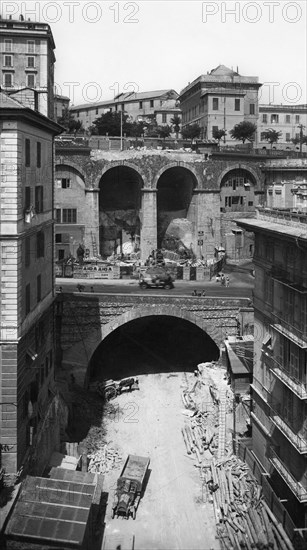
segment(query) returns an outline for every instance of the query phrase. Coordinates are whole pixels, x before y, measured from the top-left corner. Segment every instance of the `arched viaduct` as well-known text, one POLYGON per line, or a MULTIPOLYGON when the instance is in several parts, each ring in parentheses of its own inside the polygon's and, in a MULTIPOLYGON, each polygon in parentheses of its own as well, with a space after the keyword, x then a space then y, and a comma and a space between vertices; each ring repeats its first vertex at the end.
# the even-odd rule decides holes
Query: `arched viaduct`
POLYGON ((253 311, 248 298, 202 298, 149 295, 144 296, 122 295, 106 295, 94 296, 63 294, 57 296, 57 334, 58 364, 61 363, 61 371, 69 374, 73 373, 80 384, 85 383, 88 373, 88 367, 95 351, 100 344, 104 340, 118 328, 134 320, 155 316, 166 316, 187 321, 204 332, 204 336, 208 335, 219 349, 227 336, 237 334, 238 328, 238 318, 240 313, 241 330, 249 332, 252 328, 253 311))
MULTIPOLYGON (((202 155, 176 152, 152 151, 121 151, 108 152, 97 150, 63 147, 56 150, 56 179, 55 205, 57 212, 63 209, 74 209, 76 213, 74 228, 65 227, 69 240, 78 248, 78 238, 92 252, 96 250, 106 257, 115 251, 122 250, 123 243, 132 241, 141 251, 141 258, 145 260, 153 248, 174 246, 175 241, 191 249, 197 257, 212 258, 216 247, 222 246, 227 249, 229 256, 233 256, 235 246, 232 231, 236 226, 233 219, 254 216, 255 207, 261 200, 263 189, 263 176, 260 163, 255 160, 221 159, 207 159, 202 155), (69 181, 69 188, 60 189, 62 180, 69 181)), ((241 256, 246 257, 248 242, 241 241, 241 256)), ((57 221, 62 224, 64 220, 60 213, 57 221)), ((55 232, 60 233, 63 228, 59 224, 55 232)))

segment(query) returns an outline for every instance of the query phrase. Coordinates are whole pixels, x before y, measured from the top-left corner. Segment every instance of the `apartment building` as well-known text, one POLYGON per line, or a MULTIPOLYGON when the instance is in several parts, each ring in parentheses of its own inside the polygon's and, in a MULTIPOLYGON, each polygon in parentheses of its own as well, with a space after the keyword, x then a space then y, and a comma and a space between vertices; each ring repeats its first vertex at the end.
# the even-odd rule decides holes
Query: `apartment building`
POLYGON ((51 453, 59 442, 59 427, 57 423, 60 404, 54 384, 54 368, 55 364, 53 304, 54 300, 53 187, 53 139, 62 129, 50 119, 23 105, 8 95, 0 92, 0 142, 1 164, 0 199, 0 417, 0 442, 4 449, 2 453, 2 465, 7 476, 14 476, 22 465, 27 470, 41 474, 51 453))
POLYGON ((51 29, 48 24, 24 20, 22 15, 18 20, 8 19, 0 19, 1 77, 1 89, 28 107, 36 110, 54 120, 54 108, 53 104, 54 96, 54 69, 55 57, 54 53, 55 45, 51 29))
POLYGON ((295 209, 302 212, 307 211, 307 158, 284 158, 282 159, 268 159, 262 168, 265 178, 265 183, 266 203, 269 208, 281 208, 295 209))
MULTIPOLYGON (((303 126, 303 134, 306 134, 307 122, 307 104, 295 105, 278 105, 268 104, 270 105, 259 104, 259 118, 257 127, 258 139, 258 145, 262 148, 271 148, 270 144, 264 139, 264 133, 269 129, 273 129, 281 133, 277 143, 272 144, 272 148, 276 149, 295 150, 300 150, 300 144, 293 144, 292 139, 299 139, 301 134, 301 126, 303 126)), ((307 146, 306 144, 302 146, 302 151, 307 151, 307 146)))
POLYGON ((243 121, 247 121, 257 124, 258 114, 258 91, 261 86, 257 77, 251 76, 241 76, 239 72, 222 65, 220 65, 214 69, 200 76, 186 86, 180 93, 179 99, 182 112, 182 127, 197 123, 201 129, 201 139, 212 140, 214 130, 226 129, 227 133, 223 144, 233 144, 237 142, 232 140, 229 131, 237 124, 243 121))
POLYGON ((94 103, 87 103, 71 107, 70 111, 76 120, 81 120, 85 130, 91 126, 95 120, 107 112, 125 112, 129 117, 131 121, 142 121, 146 122, 151 117, 155 117, 158 125, 172 125, 171 120, 176 114, 180 116, 181 112, 178 102, 178 93, 172 89, 161 90, 145 92, 130 92, 118 94, 113 100, 94 103))
POLYGON ((252 440, 254 453, 275 491, 284 502, 297 527, 307 528, 307 214, 267 208, 258 208, 257 218, 236 221, 238 225, 248 231, 253 231, 255 235, 255 281, 254 298, 255 332, 253 385, 252 440))

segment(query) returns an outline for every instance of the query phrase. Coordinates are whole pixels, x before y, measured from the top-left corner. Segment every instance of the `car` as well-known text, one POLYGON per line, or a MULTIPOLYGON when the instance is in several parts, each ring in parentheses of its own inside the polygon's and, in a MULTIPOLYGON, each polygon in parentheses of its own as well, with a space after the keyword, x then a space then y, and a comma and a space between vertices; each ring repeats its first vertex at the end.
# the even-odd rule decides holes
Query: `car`
POLYGON ((174 286, 173 282, 173 278, 169 271, 162 267, 155 266, 153 267, 149 267, 145 272, 141 272, 140 275, 139 284, 142 289, 153 288, 159 288, 172 289, 174 286))

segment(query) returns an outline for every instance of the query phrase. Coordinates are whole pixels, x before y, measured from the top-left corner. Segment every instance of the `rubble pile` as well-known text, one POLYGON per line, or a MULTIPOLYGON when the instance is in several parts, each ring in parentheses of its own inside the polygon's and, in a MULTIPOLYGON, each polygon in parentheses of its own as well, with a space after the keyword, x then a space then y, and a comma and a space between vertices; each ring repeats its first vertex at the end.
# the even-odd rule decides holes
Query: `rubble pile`
POLYGON ((282 526, 277 520, 264 500, 262 494, 262 489, 251 473, 248 466, 238 458, 233 455, 218 461, 214 459, 202 469, 201 477, 203 482, 203 496, 205 501, 213 502, 218 533, 223 548, 227 549, 256 548, 260 550, 273 549, 293 550, 292 544, 282 526))
POLYGON ((94 452, 87 455, 89 460, 88 469, 89 473, 105 474, 110 471, 114 469, 119 468, 122 462, 122 458, 119 453, 119 451, 112 448, 105 444, 94 452))

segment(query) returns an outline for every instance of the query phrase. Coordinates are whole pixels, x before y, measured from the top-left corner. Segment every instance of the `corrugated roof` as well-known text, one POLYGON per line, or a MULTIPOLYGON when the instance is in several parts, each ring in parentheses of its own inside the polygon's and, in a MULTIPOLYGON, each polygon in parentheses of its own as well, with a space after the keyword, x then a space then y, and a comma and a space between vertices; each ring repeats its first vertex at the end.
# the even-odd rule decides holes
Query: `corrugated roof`
POLYGON ((68 544, 77 548, 82 545, 95 490, 95 485, 74 480, 69 481, 64 479, 59 480, 27 476, 22 485, 21 490, 5 531, 5 536, 22 542, 26 540, 35 543, 47 544, 51 543, 56 547, 68 544))

